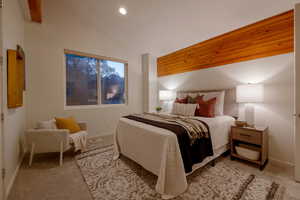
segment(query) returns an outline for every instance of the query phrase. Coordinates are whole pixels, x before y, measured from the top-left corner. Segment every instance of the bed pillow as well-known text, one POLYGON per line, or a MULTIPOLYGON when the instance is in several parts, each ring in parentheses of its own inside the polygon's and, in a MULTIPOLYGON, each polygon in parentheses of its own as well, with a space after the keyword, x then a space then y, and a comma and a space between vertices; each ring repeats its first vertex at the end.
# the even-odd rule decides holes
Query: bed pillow
POLYGON ((189 116, 194 116, 196 108, 197 108, 198 104, 186 104, 178 103, 174 103, 173 106, 172 110, 172 114, 178 115, 189 116))
POLYGON ((176 98, 175 103, 178 103, 187 104, 188 100, 187 98, 176 98))
POLYGON ((194 97, 188 95, 187 98, 187 103, 190 104, 197 104, 198 95, 194 97))
POLYGON ((214 92, 200 93, 201 96, 204 95, 203 100, 206 101, 207 101, 213 98, 216 98, 215 108, 214 111, 214 115, 217 116, 224 115, 224 103, 225 91, 220 91, 218 92, 214 92))
POLYGON ((69 133, 75 133, 80 131, 81 130, 79 125, 75 120, 73 117, 68 117, 70 118, 55 118, 57 127, 59 128, 57 129, 67 129, 71 132, 69 133))
POLYGON ((37 129, 57 129, 56 123, 55 119, 51 119, 53 120, 43 121, 41 121, 37 122, 37 129))
POLYGON ((217 99, 216 97, 213 98, 207 101, 206 101, 202 98, 205 96, 199 96, 197 100, 198 106, 195 112, 195 116, 210 117, 215 117, 215 106, 217 99))

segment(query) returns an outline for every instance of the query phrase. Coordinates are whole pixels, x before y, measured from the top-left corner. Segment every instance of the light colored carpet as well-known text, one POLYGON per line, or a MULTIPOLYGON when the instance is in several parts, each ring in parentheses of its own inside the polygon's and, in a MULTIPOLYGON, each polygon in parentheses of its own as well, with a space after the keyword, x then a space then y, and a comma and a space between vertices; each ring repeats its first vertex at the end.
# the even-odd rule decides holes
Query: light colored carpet
MULTIPOLYGON (((88 188, 84 181, 79 169, 74 159, 74 152, 66 152, 64 155, 64 162, 62 166, 59 166, 59 153, 41 154, 34 155, 33 165, 29 168, 28 163, 29 157, 27 154, 23 161, 18 174, 15 180, 7 200, 93 200, 88 188)), ((88 141, 89 150, 110 145, 113 143, 113 139, 111 135, 106 135, 108 136, 94 137, 88 141)))
MULTIPOLYGON (((113 153, 113 146, 94 150, 76 156, 77 163, 94 199, 99 200, 147 199, 160 199, 160 195, 154 190, 157 177, 150 173, 134 162, 124 157, 116 161, 112 161, 113 153)), ((224 161, 218 161, 215 167, 207 166, 195 172, 187 178, 189 186, 187 191, 175 199, 178 200, 194 200, 198 199, 205 200, 268 200, 282 199, 285 189, 284 187, 270 180, 256 176, 240 169, 232 166, 224 161)))
MULTIPOLYGON (((89 187, 86 183, 78 166, 74 158, 74 154, 71 152, 65 154, 64 163, 61 167, 58 165, 59 161, 59 153, 49 154, 43 154, 35 156, 32 167, 28 167, 28 157, 25 158, 11 190, 8 200, 93 200, 89 187)), ((226 163, 226 165, 234 167, 260 177, 268 178, 269 180, 278 182, 287 188, 287 192, 292 198, 288 199, 295 199, 300 198, 300 185, 293 180, 293 168, 284 168, 280 166, 272 165, 272 163, 268 164, 262 172, 255 166, 249 165, 244 162, 232 161, 227 157, 221 157, 218 163, 222 162, 226 163)), ((112 136, 103 136, 96 139, 89 140, 89 145, 90 149, 96 149, 100 147, 104 147, 112 144, 112 136)), ((198 191, 194 191, 194 194, 197 195, 198 191)))

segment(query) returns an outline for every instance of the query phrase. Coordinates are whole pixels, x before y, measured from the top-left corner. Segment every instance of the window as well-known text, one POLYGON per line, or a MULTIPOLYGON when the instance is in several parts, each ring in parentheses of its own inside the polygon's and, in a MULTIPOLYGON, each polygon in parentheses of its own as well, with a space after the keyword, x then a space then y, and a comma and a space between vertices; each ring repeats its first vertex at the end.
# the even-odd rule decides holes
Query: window
POLYGON ((109 104, 126 104, 127 90, 126 92, 127 68, 127 62, 108 58, 69 51, 65 51, 66 63, 66 106, 77 106, 109 104))

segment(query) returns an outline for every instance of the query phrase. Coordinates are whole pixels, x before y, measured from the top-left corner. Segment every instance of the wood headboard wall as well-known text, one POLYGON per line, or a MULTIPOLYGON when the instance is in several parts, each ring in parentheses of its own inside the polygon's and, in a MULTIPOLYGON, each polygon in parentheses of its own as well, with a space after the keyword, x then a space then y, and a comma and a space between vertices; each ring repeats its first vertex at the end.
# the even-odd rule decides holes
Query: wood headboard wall
POLYGON ((157 63, 158 76, 162 76, 181 73, 196 70, 219 66, 271 56, 293 52, 294 48, 294 11, 290 9, 290 11, 277 15, 255 23, 230 32, 205 41, 158 58, 157 63))

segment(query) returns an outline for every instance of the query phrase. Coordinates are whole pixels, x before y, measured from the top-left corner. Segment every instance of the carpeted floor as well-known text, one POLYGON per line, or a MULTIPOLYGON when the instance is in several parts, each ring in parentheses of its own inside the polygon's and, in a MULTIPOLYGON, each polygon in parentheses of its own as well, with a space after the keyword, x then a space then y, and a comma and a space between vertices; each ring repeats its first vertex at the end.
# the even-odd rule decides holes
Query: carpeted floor
MULTIPOLYGON (((123 156, 119 160, 113 161, 113 146, 94 150, 76 156, 77 163, 94 199, 99 200, 132 199, 161 199, 159 194, 154 190, 157 177, 145 170, 139 165, 123 156)), ((207 200, 254 200, 258 199, 277 200, 281 200, 285 191, 285 187, 266 178, 259 177, 241 169, 233 166, 225 159, 217 161, 214 167, 208 165, 188 176, 188 190, 173 200, 192 200, 196 199, 207 200)))
MULTIPOLYGON (((91 191, 88 189, 94 186, 86 178, 94 176, 87 176, 84 170, 87 169, 83 167, 87 163, 85 159, 91 156, 83 157, 89 154, 76 155, 80 158, 77 167, 74 154, 70 152, 65 155, 64 165, 61 167, 58 166, 58 154, 53 154, 36 156, 31 168, 28 167, 28 159, 25 158, 11 191, 8 200, 84 200, 112 199, 97 190, 91 191), (89 184, 89 186, 86 184, 85 179, 89 184)), ((200 170, 200 174, 208 176, 218 171, 226 171, 230 169, 235 169, 238 171, 243 172, 241 177, 248 178, 252 174, 260 180, 266 180, 265 185, 269 185, 268 190, 263 191, 268 193, 273 181, 285 186, 288 199, 293 199, 300 198, 300 184, 295 183, 292 179, 292 173, 291 169, 285 169, 271 165, 268 165, 264 171, 260 171, 255 167, 236 161, 232 161, 227 158, 220 158, 215 168, 208 167, 204 170, 200 170)), ((144 179, 139 180, 148 181, 147 185, 144 183, 139 186, 146 187, 149 198, 141 198, 144 199, 159 199, 154 192, 150 189, 155 182, 154 176, 144 170, 141 170, 144 179)), ((95 149, 91 152, 101 151, 97 148, 100 146, 105 147, 112 143, 112 137, 106 135, 106 137, 90 140, 90 150, 95 149)), ((186 195, 182 195, 179 199, 195 199, 195 195, 206 195, 210 194, 201 192, 195 183, 193 187, 193 181, 189 180, 192 185, 186 195)), ((119 191, 115 195, 126 194, 134 194, 124 186, 129 182, 124 181, 117 189, 126 189, 125 192, 119 191)), ((97 172, 100 175, 108 174, 103 167, 103 160, 97 165, 101 166, 97 172)), ((106 183, 106 186, 118 187, 115 185, 106 183)), ((100 179, 99 184, 103 186, 103 179, 100 179)), ((133 163, 125 158, 125 162, 133 163)), ((128 199, 127 195, 120 199, 128 199)), ((227 194, 235 195, 236 193, 232 192, 227 194)), ((217 185, 212 188, 221 188, 217 185)), ((237 178, 233 180, 245 180, 237 178)), ((140 196, 132 197, 135 199, 140 196)), ((254 186, 255 182, 251 181, 254 186)), ((213 199, 211 198, 203 198, 206 199, 213 199)), ((94 158, 91 160, 98 160, 94 158)), ((128 187, 132 189, 135 187, 128 187)), ((97 153, 93 155, 99 155, 97 153)), ((197 176, 193 175, 197 179, 197 176)), ((112 179, 110 179, 113 184, 112 179)))

